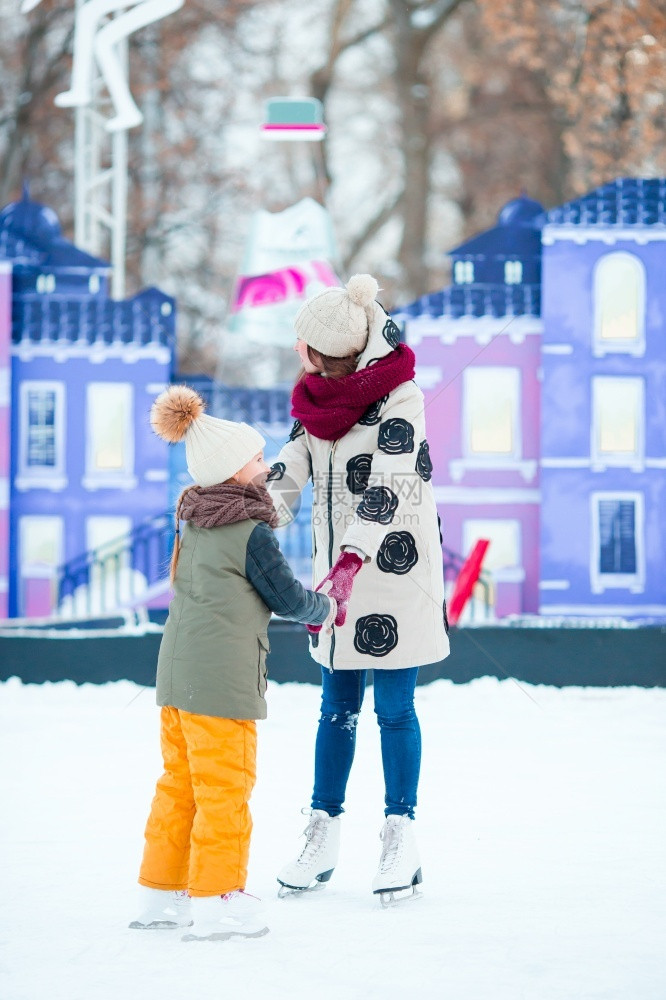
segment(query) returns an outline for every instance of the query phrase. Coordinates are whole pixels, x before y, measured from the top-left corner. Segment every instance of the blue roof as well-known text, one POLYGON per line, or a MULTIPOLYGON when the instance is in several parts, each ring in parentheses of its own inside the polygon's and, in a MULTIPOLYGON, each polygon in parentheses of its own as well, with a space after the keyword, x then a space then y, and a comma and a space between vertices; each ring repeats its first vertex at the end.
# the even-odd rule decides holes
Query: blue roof
POLYGON ((540 203, 525 196, 521 196, 508 202, 499 212, 497 225, 475 236, 449 251, 450 256, 472 255, 476 254, 491 256, 498 254, 519 257, 524 254, 540 253, 540 232, 545 220, 545 211, 540 203))
POLYGON ((74 244, 62 237, 61 227, 57 214, 50 208, 29 198, 27 186, 24 186, 23 195, 20 201, 10 203, 0 211, 0 257, 20 264, 51 269, 68 268, 82 268, 88 270, 110 270, 110 264, 77 248, 74 244))
POLYGON ((549 211, 546 216, 547 225, 578 226, 621 227, 666 225, 666 179, 620 178, 595 189, 581 197, 549 211))
POLYGON ((132 345, 136 346, 157 345, 173 348, 175 325, 175 300, 155 288, 150 288, 127 300, 114 300, 99 296, 87 299, 62 298, 35 294, 14 298, 12 312, 12 341, 17 344, 82 345, 132 345))
POLYGON ((471 284, 449 286, 438 292, 423 296, 409 304, 395 309, 394 316, 407 319, 420 316, 460 318, 466 316, 474 317, 533 316, 540 316, 540 285, 491 285, 471 284))

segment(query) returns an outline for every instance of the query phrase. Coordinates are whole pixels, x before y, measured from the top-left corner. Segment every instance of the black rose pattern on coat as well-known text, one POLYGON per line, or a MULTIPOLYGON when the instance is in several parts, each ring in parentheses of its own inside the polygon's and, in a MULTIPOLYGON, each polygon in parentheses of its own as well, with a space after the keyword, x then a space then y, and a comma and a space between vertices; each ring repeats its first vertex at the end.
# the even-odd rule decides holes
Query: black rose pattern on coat
POLYGON ((365 491, 362 499, 357 509, 357 514, 365 520, 377 522, 383 524, 388 524, 392 521, 399 502, 395 493, 387 487, 369 487, 365 491))
POLYGON ((447 610, 446 602, 444 599, 443 604, 443 619, 444 623, 445 631, 448 636, 449 633, 449 624, 447 610))
POLYGON ((354 647, 359 653, 377 657, 384 657, 398 645, 398 632, 396 619, 390 615, 371 614, 357 619, 355 626, 354 647))
POLYGON ((277 462, 271 466, 271 469, 267 477, 267 481, 280 481, 284 476, 286 469, 285 463, 277 462))
POLYGON ((393 349, 397 348, 400 342, 400 330, 393 320, 389 317, 386 322, 382 331, 384 337, 387 342, 393 349))
POLYGON ((437 515, 438 530, 439 534, 440 545, 443 544, 443 539, 441 527, 441 519, 439 513, 437 515))
POLYGON ((363 494, 367 488, 372 464, 372 454, 364 453, 351 457, 346 465, 347 473, 346 481, 349 491, 354 494, 363 494))
POLYGON ((358 423, 364 426, 371 426, 379 422, 381 408, 388 399, 388 395, 385 395, 370 405, 359 420, 358 423))
POLYGON ((302 423, 297 419, 294 423, 290 432, 288 440, 292 441, 296 438, 305 433, 302 423))
POLYGON ((385 573, 393 573, 397 575, 407 574, 418 562, 418 553, 413 535, 405 530, 400 532, 392 532, 387 535, 381 545, 377 555, 378 568, 385 573))
POLYGON ((429 482, 432 476, 433 466, 430 456, 428 440, 423 440, 420 444, 416 462, 416 470, 419 475, 424 481, 429 482))
POLYGON ((403 418, 393 418, 381 423, 378 435, 378 448, 387 454, 397 454, 414 452, 414 426, 403 418))

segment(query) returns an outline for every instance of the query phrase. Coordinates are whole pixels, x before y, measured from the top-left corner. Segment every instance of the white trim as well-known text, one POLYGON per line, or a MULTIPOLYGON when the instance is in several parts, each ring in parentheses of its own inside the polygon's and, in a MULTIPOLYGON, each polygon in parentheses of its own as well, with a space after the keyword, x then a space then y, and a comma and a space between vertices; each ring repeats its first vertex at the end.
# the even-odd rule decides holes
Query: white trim
POLYGON ((50 477, 46 475, 39 474, 34 476, 17 476, 14 481, 15 488, 20 492, 26 492, 30 490, 39 489, 48 490, 52 492, 61 492, 67 488, 69 481, 67 476, 56 476, 50 477))
POLYGON ((144 473, 144 477, 147 482, 163 482, 168 480, 169 476, 167 469, 149 469, 144 473))
POLYGON ((66 446, 66 398, 65 383, 60 381, 31 379, 19 382, 19 416, 18 469, 16 479, 17 489, 24 490, 35 488, 44 488, 54 490, 62 490, 67 486, 65 444, 66 446), (55 466, 28 466, 29 415, 28 394, 35 391, 54 392, 54 438, 55 466))
MULTIPOLYGON (((559 468, 564 469, 587 468, 593 465, 592 461, 588 458, 566 457, 545 457, 540 460, 541 468, 559 468)), ((666 469, 666 458, 647 458, 642 462, 636 462, 629 467, 630 471, 639 472, 643 471, 643 467, 650 469, 666 469)), ((605 471, 605 463, 595 462, 593 467, 594 471, 605 471)))
POLYGON ((609 467, 626 467, 635 472, 642 472, 644 468, 645 456, 645 382, 642 377, 605 375, 592 376, 591 397, 591 406, 590 451, 592 471, 603 471, 609 467), (599 411, 600 392, 602 384, 611 384, 638 387, 636 421, 636 449, 635 453, 611 452, 601 452, 598 448, 599 435, 601 430, 599 411))
POLYGON ((0 260, 0 275, 11 275, 12 273, 13 267, 12 263, 4 260, 0 260))
POLYGON ((594 323, 592 341, 594 357, 603 357, 609 354, 619 354, 640 357, 645 353, 646 274, 643 261, 636 255, 622 250, 603 255, 596 261, 593 271, 593 295, 594 323), (637 308, 638 336, 634 339, 603 340, 600 335, 602 304, 601 287, 600 289, 602 271, 609 261, 617 261, 618 258, 627 263, 634 271, 638 280, 638 298, 636 304, 637 308))
POLYGON ((540 462, 542 468, 588 468, 590 465, 590 458, 566 457, 541 457, 540 462))
POLYGON ((94 490, 101 488, 134 489, 137 485, 137 479, 134 474, 135 452, 135 387, 133 383, 114 381, 101 382, 91 381, 86 384, 86 453, 85 472, 81 482, 85 489, 94 490), (123 445, 123 453, 125 457, 125 465, 122 469, 114 470, 96 469, 94 462, 94 436, 90 421, 92 412, 91 400, 96 389, 107 389, 111 387, 125 390, 129 398, 126 413, 125 439, 123 445))
POLYGON ((547 246, 557 241, 572 241, 578 244, 584 244, 591 241, 598 241, 611 246, 620 241, 634 242, 639 245, 666 240, 666 227, 653 225, 641 227, 621 228, 607 224, 594 227, 581 225, 549 223, 542 229, 542 244, 547 246))
POLYGON ((168 382, 158 382, 154 383, 149 383, 145 385, 145 390, 148 394, 153 395, 159 395, 168 388, 169 384, 168 382))
POLYGON ((0 407, 6 408, 6 407, 10 406, 11 398, 11 363, 10 361, 6 367, 0 368, 0 407))
POLYGON ((660 616, 666 614, 666 605, 632 605, 628 604, 620 605, 609 605, 602 603, 595 605, 540 605, 539 614, 543 616, 554 615, 552 616, 586 615, 595 617, 616 615, 637 614, 652 616, 660 616))
POLYGON ((595 491, 590 494, 590 586, 593 594, 602 594, 608 589, 625 589, 633 593, 641 593, 645 590, 644 499, 643 493, 624 491, 595 491), (600 543, 599 520, 599 501, 630 501, 634 503, 634 540, 636 559, 636 572, 632 574, 620 574, 602 573, 599 569, 600 543))
POLYGON ((556 355, 569 355, 573 353, 573 345, 564 343, 554 343, 552 344, 543 344, 541 349, 543 354, 556 355))
POLYGON ((63 362, 76 358, 84 358, 93 363, 101 363, 111 359, 116 359, 129 363, 134 363, 141 360, 155 360, 167 366, 171 360, 171 353, 168 348, 158 344, 137 346, 132 344, 108 345, 101 346, 93 344, 55 344, 21 343, 12 345, 11 354, 24 362, 32 361, 36 358, 51 357, 57 362, 63 362))
POLYGON ((2 476, 4 477, 0 477, 0 510, 6 510, 9 508, 10 496, 10 481, 8 477, 2 476))
POLYGON ((0 593, 6 593, 9 588, 9 581, 8 577, 4 576, 0 576, 0 593))
POLYGON ((468 487, 448 486, 433 486, 433 492, 436 503, 466 506, 491 506, 495 504, 508 504, 512 505, 531 504, 537 505, 541 503, 541 491, 537 489, 468 487))
POLYGON ((401 313, 401 319, 405 322, 406 332, 406 341, 409 346, 417 346, 428 337, 436 338, 442 345, 452 345, 460 338, 471 338, 480 344, 487 344, 496 337, 506 336, 514 345, 522 343, 526 336, 534 335, 541 337, 543 330, 543 323, 538 317, 530 316, 479 317, 465 315, 458 318, 426 316, 411 317, 401 313))
POLYGON ((519 472, 527 483, 531 481, 536 477, 538 465, 537 460, 515 460, 510 458, 505 460, 499 458, 477 458, 455 459, 449 461, 449 472, 453 482, 459 482, 467 471, 486 471, 519 472))
POLYGON ((526 575, 524 568, 520 566, 518 567, 509 567, 497 570, 489 570, 494 582, 501 584, 504 583, 520 583, 524 582, 526 575))
POLYGON ((539 590, 561 591, 568 590, 570 587, 570 581, 562 579, 554 579, 550 580, 543 580, 539 581, 539 590))

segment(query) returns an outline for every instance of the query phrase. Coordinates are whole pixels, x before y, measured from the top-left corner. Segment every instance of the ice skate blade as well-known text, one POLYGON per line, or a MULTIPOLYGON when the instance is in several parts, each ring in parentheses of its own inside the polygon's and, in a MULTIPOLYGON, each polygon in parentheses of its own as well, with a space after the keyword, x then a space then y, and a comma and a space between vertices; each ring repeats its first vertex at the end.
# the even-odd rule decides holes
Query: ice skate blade
POLYGON ((235 938, 244 938, 249 939, 262 937, 269 933, 268 925, 253 932, 250 931, 236 930, 231 929, 227 931, 214 931, 207 935, 199 935, 192 933, 184 935, 181 940, 184 942, 201 941, 226 941, 235 938))
POLYGON ((304 894, 317 892, 322 890, 325 888, 326 882, 316 881, 312 885, 304 887, 294 887, 281 883, 278 892, 278 898, 281 899, 303 895, 304 894))
POLYGON ((386 890, 374 894, 379 895, 382 909, 387 909, 399 906, 422 897, 423 893, 414 886, 404 889, 386 890))
POLYGON ((278 891, 278 898, 282 899, 295 894, 300 894, 306 892, 313 892, 323 889, 333 873, 333 868, 317 875, 314 881, 308 886, 294 886, 284 882, 277 878, 281 888, 278 891))
POLYGON ((174 921, 164 920, 158 920, 143 924, 139 921, 133 921, 128 925, 130 929, 153 930, 167 930, 182 929, 185 927, 192 926, 193 920, 186 924, 180 924, 174 921))

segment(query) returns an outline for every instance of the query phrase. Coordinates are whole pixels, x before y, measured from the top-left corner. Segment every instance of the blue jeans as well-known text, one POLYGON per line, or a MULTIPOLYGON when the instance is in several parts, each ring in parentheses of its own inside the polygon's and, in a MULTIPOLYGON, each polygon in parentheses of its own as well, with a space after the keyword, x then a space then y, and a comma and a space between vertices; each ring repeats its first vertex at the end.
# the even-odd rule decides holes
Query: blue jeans
MULTIPOLYGON (((421 733, 414 707, 414 692, 418 671, 418 667, 392 670, 374 669, 374 705, 380 730, 385 789, 385 815, 407 815, 413 817, 416 804, 421 755, 421 733)), ((323 810, 333 817, 342 814, 347 782, 354 757, 357 724, 366 688, 366 670, 342 670, 331 672, 322 668, 322 706, 315 747, 315 775, 312 808, 323 810)))

